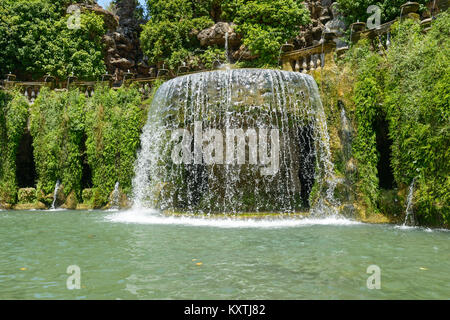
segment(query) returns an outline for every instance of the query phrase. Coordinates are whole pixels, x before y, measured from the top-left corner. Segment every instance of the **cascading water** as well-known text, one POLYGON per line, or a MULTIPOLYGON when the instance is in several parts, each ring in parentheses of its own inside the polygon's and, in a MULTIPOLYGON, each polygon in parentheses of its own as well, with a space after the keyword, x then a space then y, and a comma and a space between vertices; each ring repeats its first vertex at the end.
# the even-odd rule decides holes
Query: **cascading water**
POLYGON ((415 223, 413 208, 413 197, 414 191, 415 177, 410 184, 407 198, 406 211, 405 220, 403 225, 405 226, 409 225, 414 227, 415 223))
POLYGON ((133 183, 134 207, 191 212, 213 213, 262 212, 284 212, 289 213, 309 208, 310 193, 314 190, 315 197, 313 207, 318 208, 336 204, 334 197, 335 179, 330 150, 326 119, 319 95, 317 85, 311 76, 299 73, 273 70, 251 69, 235 69, 200 73, 178 77, 163 84, 156 93, 150 109, 148 119, 141 136, 141 149, 138 154, 133 183))
POLYGON ((120 196, 119 189, 119 182, 116 182, 115 187, 112 194, 111 209, 119 209, 119 194, 120 196))
POLYGON ((228 39, 229 35, 228 32, 225 32, 225 47, 226 63, 228 64, 230 63, 229 54, 228 43, 228 39))
POLYGON ((60 186, 60 182, 58 179, 55 185, 53 196, 53 201, 51 207, 52 210, 56 209, 55 205, 56 207, 57 196, 60 186))

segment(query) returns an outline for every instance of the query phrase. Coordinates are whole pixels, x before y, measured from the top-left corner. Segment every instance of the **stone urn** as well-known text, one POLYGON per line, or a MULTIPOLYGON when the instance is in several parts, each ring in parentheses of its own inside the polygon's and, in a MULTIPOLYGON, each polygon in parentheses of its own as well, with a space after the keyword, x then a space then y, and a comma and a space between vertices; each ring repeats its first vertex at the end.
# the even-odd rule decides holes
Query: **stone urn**
POLYGON ((294 49, 294 45, 290 43, 287 43, 283 44, 281 48, 282 52, 286 53, 287 52, 293 51, 294 49))
POLYGON ((407 2, 401 6, 401 13, 402 15, 406 15, 410 13, 417 13, 420 7, 420 4, 416 2, 407 2))
POLYGON ((433 19, 432 18, 429 18, 422 20, 420 24, 422 28, 426 29, 427 28, 431 27, 431 24, 433 19))
POLYGON ((7 73, 6 80, 7 81, 15 81, 16 79, 16 75, 12 74, 11 75, 11 71, 8 75, 7 73))
POLYGON ((361 32, 365 30, 366 24, 363 22, 356 22, 350 25, 350 30, 351 28, 352 32, 361 32))
POLYGON ((336 53, 338 58, 340 58, 347 52, 349 48, 346 45, 345 47, 341 47, 336 49, 336 53))

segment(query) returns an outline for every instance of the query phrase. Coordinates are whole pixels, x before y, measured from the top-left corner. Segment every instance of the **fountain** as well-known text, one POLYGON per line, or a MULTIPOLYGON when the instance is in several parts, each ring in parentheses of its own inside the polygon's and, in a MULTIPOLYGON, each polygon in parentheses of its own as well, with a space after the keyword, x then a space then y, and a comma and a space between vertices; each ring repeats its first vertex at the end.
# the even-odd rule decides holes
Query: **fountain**
POLYGON ((414 226, 415 224, 414 214, 413 209, 413 198, 414 190, 415 178, 414 178, 411 183, 409 187, 409 192, 408 192, 406 208, 406 213, 405 220, 403 226, 405 226, 409 225, 414 226))
POLYGON ((151 106, 147 122, 141 136, 141 149, 138 154, 133 183, 134 208, 153 208, 173 211, 210 213, 267 212, 278 212, 291 213, 306 209, 311 205, 334 205, 334 178, 326 119, 319 95, 317 85, 312 77, 304 74, 284 71, 255 69, 232 69, 199 73, 179 77, 166 82, 158 89, 151 106))
POLYGON ((120 194, 119 189, 119 182, 116 182, 112 195, 111 200, 111 206, 110 208, 115 210, 119 209, 119 198, 120 194))
POLYGON ((60 182, 58 179, 57 182, 56 182, 54 191, 53 196, 53 201, 51 207, 52 210, 56 209, 56 206, 57 196, 60 186, 60 182))

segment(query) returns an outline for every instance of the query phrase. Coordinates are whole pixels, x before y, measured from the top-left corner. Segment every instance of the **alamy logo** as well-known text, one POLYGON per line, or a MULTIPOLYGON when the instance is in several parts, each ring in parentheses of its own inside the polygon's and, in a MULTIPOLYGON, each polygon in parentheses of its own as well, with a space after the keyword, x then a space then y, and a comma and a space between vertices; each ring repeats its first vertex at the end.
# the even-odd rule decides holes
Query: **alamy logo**
POLYGON ((75 30, 77 30, 81 28, 81 10, 79 6, 77 5, 70 5, 67 9, 67 13, 70 14, 70 15, 67 21, 67 25, 68 29, 75 30))
POLYGON ((268 145, 268 129, 262 128, 258 130, 248 128, 245 132, 243 129, 227 128, 225 134, 225 148, 224 145, 224 137, 221 131, 217 129, 203 129, 201 120, 194 123, 194 132, 193 136, 187 129, 178 129, 172 132, 171 140, 176 142, 171 154, 172 160, 175 164, 203 164, 210 165, 214 164, 241 165, 246 164, 246 142, 248 139, 248 164, 253 165, 262 165, 261 172, 262 175, 275 175, 279 170, 279 129, 270 129, 270 151, 268 145))
POLYGON ((381 270, 379 266, 375 265, 370 265, 365 272, 372 275, 367 278, 366 284, 368 289, 381 289, 381 270))
POLYGON ((372 14, 367 20, 367 24, 366 24, 368 29, 377 29, 380 27, 381 23, 381 9, 379 6, 375 5, 372 5, 367 8, 367 12, 368 14, 372 13, 372 14))
POLYGON ((81 288, 81 270, 79 266, 75 265, 70 265, 69 267, 68 265, 66 272, 70 275, 67 279, 66 281, 66 285, 67 289, 72 290, 81 288))

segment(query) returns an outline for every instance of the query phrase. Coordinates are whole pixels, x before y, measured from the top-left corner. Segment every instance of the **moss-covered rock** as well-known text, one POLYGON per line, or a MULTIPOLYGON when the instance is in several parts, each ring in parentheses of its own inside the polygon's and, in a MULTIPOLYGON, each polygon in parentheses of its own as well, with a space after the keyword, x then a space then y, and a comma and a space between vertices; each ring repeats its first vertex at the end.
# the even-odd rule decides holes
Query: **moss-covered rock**
POLYGON ((47 209, 47 207, 44 203, 38 201, 31 203, 27 203, 17 204, 12 207, 12 209, 17 210, 43 210, 47 209))
POLYGON ((37 198, 36 195, 36 189, 34 188, 20 188, 18 192, 18 201, 20 204, 31 203, 35 202, 37 198))
POLYGON ((66 198, 65 202, 61 207, 65 209, 69 209, 73 210, 77 208, 78 201, 76 196, 75 191, 71 191, 69 195, 66 198))

